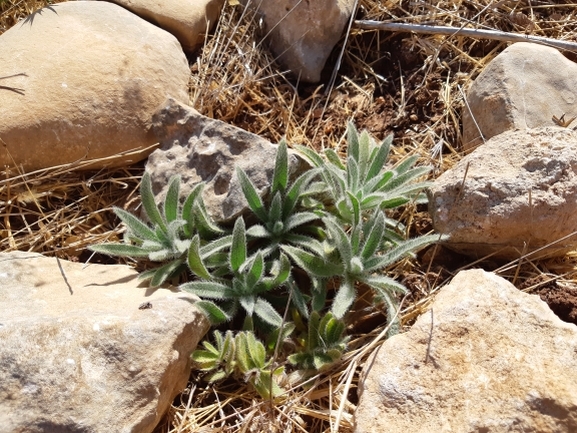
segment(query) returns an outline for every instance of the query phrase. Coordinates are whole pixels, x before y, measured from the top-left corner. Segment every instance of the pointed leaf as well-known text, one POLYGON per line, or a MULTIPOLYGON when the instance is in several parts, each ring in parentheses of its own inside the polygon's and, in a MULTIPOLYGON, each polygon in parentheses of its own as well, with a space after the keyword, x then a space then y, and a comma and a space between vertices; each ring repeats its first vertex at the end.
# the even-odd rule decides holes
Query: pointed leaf
POLYGON ((194 274, 203 279, 208 280, 212 278, 201 257, 200 252, 200 240, 198 234, 193 237, 190 246, 188 250, 188 265, 190 269, 194 274))
POLYGON ((232 238, 232 244, 230 252, 230 264, 232 272, 237 272, 244 263, 247 257, 247 253, 246 234, 244 221, 242 217, 238 217, 236 221, 234 226, 232 238))
POLYGON ((149 286, 153 288, 158 287, 164 283, 167 279, 175 275, 181 266, 184 262, 184 260, 180 259, 179 260, 175 260, 165 265, 158 268, 154 273, 150 281, 149 286))
POLYGON ((107 244, 92 245, 87 248, 92 251, 110 256, 119 257, 148 257, 150 251, 139 246, 122 244, 116 244, 111 243, 107 244))
POLYGON ((356 294, 354 287, 354 282, 347 279, 341 280, 341 284, 334 299, 332 304, 331 311, 335 317, 335 318, 340 319, 343 317, 350 308, 355 300, 356 294))
POLYGON ((361 253, 361 257, 364 264, 365 260, 373 256, 380 246, 382 241, 385 228, 385 221, 383 213, 378 209, 373 215, 368 226, 369 231, 366 235, 365 241, 361 253))
POLYGON ((340 158, 336 152, 332 149, 329 148, 324 151, 324 153, 328 161, 339 169, 344 170, 346 169, 340 158))
POLYGON ((155 197, 152 188, 150 174, 146 171, 142 177, 140 190, 142 203, 144 209, 148 217, 152 223, 158 225, 162 230, 166 230, 165 220, 161 215, 155 201, 155 197))
POLYGON ((345 269, 340 265, 323 260, 322 258, 298 248, 288 245, 281 245, 281 249, 288 254, 289 257, 301 268, 315 277, 326 278, 341 274, 345 269))
POLYGON ((202 298, 216 299, 218 300, 233 299, 235 295, 234 291, 229 286, 215 282, 206 282, 195 281, 186 283, 179 286, 180 289, 194 294, 202 298))
POLYGON ((288 181, 288 161, 287 146, 286 142, 283 138, 278 146, 271 188, 271 194, 275 195, 274 194, 278 192, 284 193, 287 187, 288 181))
POLYGON ((230 320, 230 317, 221 309, 217 305, 210 301, 200 300, 202 301, 197 301, 194 305, 204 314, 212 325, 216 325, 230 320))
POLYGON ((165 218, 168 224, 178 218, 178 211, 180 187, 180 175, 173 175, 170 180, 166 196, 164 203, 164 212, 165 218))
POLYGON ((273 308, 271 304, 262 298, 258 298, 255 305, 254 312, 259 318, 268 323, 279 328, 282 324, 282 316, 273 308))
POLYGON ((365 183, 368 182, 377 177, 382 170, 388 157, 393 138, 393 136, 389 134, 381 144, 375 156, 371 159, 371 163, 367 172, 365 180, 365 183))
POLYGON ((250 208, 255 215, 263 222, 267 222, 268 215, 265 209, 261 198, 252 182, 242 168, 237 167, 236 171, 242 190, 250 208))
POLYGON ((312 165, 316 167, 320 167, 324 165, 324 162, 321 156, 316 152, 314 150, 304 146, 300 145, 297 145, 293 147, 299 152, 305 156, 312 164, 312 165))
POLYGON ((356 162, 359 162, 359 135, 357 130, 353 123, 349 121, 347 129, 347 157, 349 157, 356 162))
POLYGON ((156 241, 157 239, 155 231, 143 222, 138 218, 130 213, 122 209, 117 207, 113 207, 114 212, 121 220, 127 227, 130 232, 142 240, 149 240, 156 241))

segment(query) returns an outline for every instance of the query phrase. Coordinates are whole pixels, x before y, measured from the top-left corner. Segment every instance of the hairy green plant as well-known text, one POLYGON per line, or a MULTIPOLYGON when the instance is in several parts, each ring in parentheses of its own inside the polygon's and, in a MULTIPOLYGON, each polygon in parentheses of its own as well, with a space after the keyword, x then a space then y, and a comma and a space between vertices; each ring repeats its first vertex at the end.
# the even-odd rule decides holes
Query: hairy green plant
POLYGON ((248 257, 248 251, 245 224, 243 218, 238 218, 235 223, 232 236, 232 242, 228 259, 230 278, 213 278, 203 264, 202 259, 192 247, 189 251, 189 263, 192 271, 205 280, 186 283, 180 286, 181 289, 195 294, 204 300, 209 299, 218 301, 222 308, 211 301, 206 301, 199 305, 213 323, 218 323, 222 317, 229 319, 233 317, 241 306, 250 319, 254 315, 268 324, 278 327, 282 325, 282 317, 262 295, 281 286, 288 280, 290 273, 290 263, 286 255, 281 254, 279 260, 273 260, 265 264, 264 256, 260 250, 253 257, 248 257))
POLYGON ((216 225, 208 215, 200 194, 205 184, 201 183, 195 186, 181 206, 179 202, 180 190, 180 176, 174 176, 170 179, 166 196, 160 207, 156 205, 149 173, 145 172, 142 179, 140 190, 142 204, 150 223, 146 223, 130 213, 118 207, 112 209, 125 225, 124 243, 112 243, 89 246, 89 250, 112 256, 142 258, 146 258, 151 261, 166 263, 161 266, 145 272, 139 275, 140 280, 149 280, 150 287, 158 287, 170 278, 175 276, 186 270, 186 259, 193 234, 205 236, 223 235, 224 231, 216 225))
POLYGON ((420 191, 428 184, 419 179, 430 170, 426 167, 414 167, 417 157, 410 157, 389 169, 386 164, 392 140, 390 136, 379 145, 365 132, 359 133, 351 123, 348 132, 347 161, 341 162, 335 151, 327 150, 324 158, 309 149, 300 148, 314 167, 291 182, 289 178, 288 151, 284 141, 279 144, 270 189, 262 198, 246 173, 238 167, 236 173, 249 207, 248 214, 237 219, 231 231, 226 231, 214 224, 208 215, 201 197, 202 185, 195 187, 181 206, 179 199, 179 178, 175 177, 170 180, 166 197, 159 207, 155 203, 149 176, 145 173, 141 186, 143 207, 150 223, 146 223, 120 208, 114 210, 127 227, 124 243, 92 246, 92 250, 111 255, 143 257, 163 264, 144 273, 151 286, 157 286, 187 268, 195 278, 179 287, 202 298, 195 303, 214 325, 229 321, 239 314, 244 315, 242 331, 214 332, 214 344, 207 341, 192 356, 200 369, 209 373, 208 381, 216 381, 231 376, 244 378, 265 398, 275 397, 281 392, 277 378, 285 370, 273 367, 273 360, 288 361, 305 376, 329 366, 340 359, 347 346, 347 314, 355 304, 357 286, 362 285, 373 290, 375 304, 384 303, 389 321, 397 317, 398 295, 408 292, 404 286, 386 275, 386 270, 401 259, 440 238, 432 235, 405 240, 405 230, 399 222, 387 216, 387 211, 412 201, 421 201, 420 191), (295 323, 285 322, 287 316, 293 318, 295 323))
POLYGON ((275 379, 284 373, 284 367, 272 368, 272 360, 267 354, 265 347, 255 336, 253 332, 242 331, 233 336, 232 331, 227 331, 224 335, 218 331, 213 332, 215 346, 207 341, 202 342, 204 349, 198 349, 192 354, 192 358, 197 364, 201 371, 212 372, 207 380, 213 382, 232 376, 243 376, 246 381, 250 383, 261 396, 266 399, 275 397, 281 394, 282 390, 275 379))
POLYGON ((287 357, 289 362, 295 365, 300 369, 307 371, 320 371, 324 369, 340 359, 346 348, 347 344, 349 338, 344 335, 346 327, 344 321, 338 319, 330 312, 325 314, 322 318, 318 312, 314 311, 309 318, 307 334, 301 339, 302 343, 302 350, 287 357))

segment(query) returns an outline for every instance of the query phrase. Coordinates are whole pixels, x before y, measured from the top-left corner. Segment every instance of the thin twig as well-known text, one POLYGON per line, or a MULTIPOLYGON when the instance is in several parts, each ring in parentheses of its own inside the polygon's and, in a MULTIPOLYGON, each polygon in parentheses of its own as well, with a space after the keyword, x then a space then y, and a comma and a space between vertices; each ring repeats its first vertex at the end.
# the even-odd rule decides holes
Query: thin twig
POLYGON ((446 26, 424 25, 405 23, 389 23, 371 20, 358 20, 353 23, 355 28, 366 30, 381 30, 395 32, 410 32, 422 34, 437 34, 455 36, 455 35, 464 36, 481 39, 497 40, 511 42, 531 42, 549 46, 574 52, 577 52, 577 43, 543 37, 492 30, 476 29, 446 26))

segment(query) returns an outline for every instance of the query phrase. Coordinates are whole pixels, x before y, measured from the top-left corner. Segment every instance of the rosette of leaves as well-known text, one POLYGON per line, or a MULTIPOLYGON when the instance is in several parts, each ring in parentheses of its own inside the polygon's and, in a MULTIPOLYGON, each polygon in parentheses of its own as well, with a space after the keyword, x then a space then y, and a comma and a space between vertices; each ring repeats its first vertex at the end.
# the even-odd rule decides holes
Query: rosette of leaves
POLYGON ((300 352, 293 354, 288 357, 289 362, 297 366, 299 369, 307 371, 321 371, 340 359, 346 347, 349 338, 344 335, 346 327, 344 321, 336 319, 332 313, 326 313, 322 318, 318 311, 314 311, 310 315, 307 334, 301 339, 303 346, 300 352))
MULTIPOLYGON (((414 167, 418 156, 410 156, 399 163, 396 167, 386 170, 385 165, 389 155, 393 137, 389 135, 379 146, 366 130, 359 134, 354 124, 349 123, 347 131, 347 153, 345 165, 333 149, 326 149, 324 153, 326 160, 311 149, 301 146, 297 147, 310 161, 313 165, 319 168, 323 181, 326 185, 324 200, 329 202, 328 212, 336 216, 345 224, 353 224, 357 207, 364 214, 377 208, 384 210, 396 208, 413 200, 419 202, 425 199, 422 192, 430 183, 418 180, 430 171, 430 166, 414 167)), ((399 227, 398 221, 387 219, 387 226, 399 227)), ((392 238, 398 239, 398 235, 388 232, 392 238)))
POLYGON ((232 235, 232 240, 228 257, 228 268, 231 274, 218 278, 211 274, 205 264, 196 240, 189 250, 188 263, 189 267, 201 280, 183 284, 179 287, 198 296, 203 300, 195 304, 202 309, 211 322, 216 324, 234 317, 241 307, 244 311, 247 317, 251 319, 255 316, 264 322, 275 327, 280 327, 282 323, 282 317, 266 299, 266 294, 286 283, 290 275, 291 265, 285 254, 280 254, 279 258, 265 261, 265 255, 259 250, 252 256, 248 256, 247 234, 243 218, 237 218, 232 235))
POLYGON ((268 203, 267 207, 251 180, 241 168, 237 166, 237 175, 244 195, 252 212, 258 219, 259 223, 253 225, 246 231, 249 237, 262 241, 256 244, 264 255, 275 253, 281 244, 288 243, 309 248, 316 243, 316 239, 305 232, 314 233, 316 229, 309 224, 320 218, 315 212, 298 210, 298 205, 303 196, 311 193, 309 186, 311 182, 317 174, 317 170, 309 170, 301 175, 289 186, 288 152, 286 143, 283 139, 279 144, 276 157, 268 203))
POLYGON ((281 394, 282 390, 274 379, 284 373, 284 367, 272 368, 272 360, 268 356, 264 345, 257 340, 253 332, 240 332, 235 335, 230 330, 223 334, 219 331, 214 331, 214 345, 207 341, 202 342, 204 349, 198 349, 192 353, 192 359, 201 371, 210 372, 208 382, 214 382, 231 376, 242 377, 253 386, 264 399, 273 398, 281 394))
POLYGON ((113 256, 139 258, 145 258, 153 262, 162 262, 161 266, 147 271, 139 275, 140 280, 149 280, 150 287, 157 287, 169 279, 186 270, 186 258, 194 235, 210 238, 219 235, 223 235, 224 231, 213 223, 205 208, 201 195, 204 184, 198 183, 180 206, 180 176, 174 176, 170 179, 166 196, 160 206, 156 205, 149 174, 145 173, 142 178, 140 191, 143 208, 149 223, 145 222, 128 212, 118 207, 113 208, 114 212, 126 226, 123 243, 109 243, 90 246, 91 251, 113 256))

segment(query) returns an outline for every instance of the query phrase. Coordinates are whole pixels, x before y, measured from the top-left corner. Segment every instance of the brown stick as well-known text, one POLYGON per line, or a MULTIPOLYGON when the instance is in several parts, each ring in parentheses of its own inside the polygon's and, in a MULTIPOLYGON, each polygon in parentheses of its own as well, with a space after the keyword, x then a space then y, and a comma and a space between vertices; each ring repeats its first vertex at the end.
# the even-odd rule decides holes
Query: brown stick
POLYGON ((532 42, 574 52, 577 52, 577 43, 536 36, 491 30, 476 29, 444 26, 424 25, 401 23, 387 23, 379 21, 367 20, 358 20, 353 23, 355 28, 367 30, 380 30, 396 32, 410 32, 424 34, 437 34, 454 36, 456 35, 482 39, 486 39, 513 42, 532 42))

